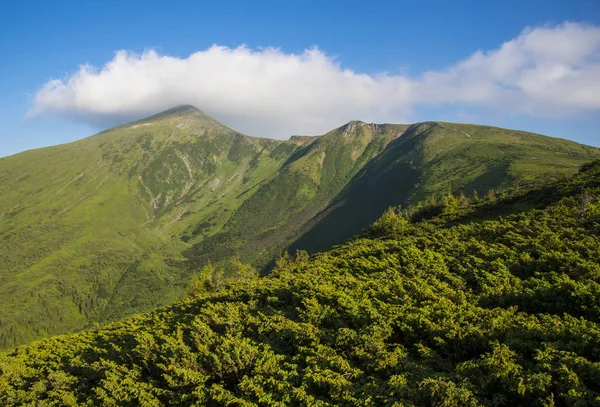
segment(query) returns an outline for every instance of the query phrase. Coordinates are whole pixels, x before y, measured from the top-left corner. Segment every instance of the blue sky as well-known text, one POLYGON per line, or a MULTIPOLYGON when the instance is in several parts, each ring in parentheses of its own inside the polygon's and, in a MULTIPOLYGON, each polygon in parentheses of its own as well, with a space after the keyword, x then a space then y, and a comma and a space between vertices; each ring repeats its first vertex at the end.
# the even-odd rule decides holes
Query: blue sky
POLYGON ((0 51, 3 56, 0 70, 0 157, 33 148, 71 141, 88 136, 118 122, 145 116, 169 103, 190 102, 234 128, 252 135, 286 138, 293 134, 324 132, 351 119, 398 122, 436 120, 480 123, 527 130, 600 146, 600 103, 594 95, 583 94, 599 87, 597 30, 600 25, 600 2, 595 0, 567 1, 386 1, 372 2, 340 1, 224 1, 216 2, 182 1, 159 2, 151 1, 6 1, 1 2, 0 51), (548 62, 553 38, 566 38, 575 45, 589 44, 575 56, 582 58, 566 68, 582 71, 577 82, 542 82, 531 89, 520 90, 532 64, 541 69, 530 74, 563 68, 569 55, 548 62), (512 58, 529 58, 519 69, 497 76, 496 67, 512 58), (492 54, 512 40, 517 51, 492 54), (93 67, 82 73, 80 64, 93 67), (116 51, 126 51, 119 60, 116 51), (49 86, 51 79, 63 80, 49 86), (482 59, 474 54, 482 50, 482 59))

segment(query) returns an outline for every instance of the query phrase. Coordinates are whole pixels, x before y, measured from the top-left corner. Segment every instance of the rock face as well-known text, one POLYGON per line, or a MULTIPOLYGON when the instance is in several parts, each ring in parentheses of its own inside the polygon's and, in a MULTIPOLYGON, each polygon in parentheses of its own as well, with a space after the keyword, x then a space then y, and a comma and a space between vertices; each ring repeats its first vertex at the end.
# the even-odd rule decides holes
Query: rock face
POLYGON ((441 123, 426 123, 413 126, 351 122, 320 137, 297 136, 285 141, 254 138, 235 132, 191 106, 180 106, 143 120, 126 124, 77 142, 27 152, 0 159, 0 347, 7 347, 47 335, 77 330, 97 321, 110 320, 172 302, 181 294, 191 275, 206 262, 226 263, 234 256, 263 268, 285 248, 323 250, 359 232, 391 205, 410 204, 436 193, 468 192, 538 181, 575 172, 579 165, 599 155, 597 149, 533 134, 492 128, 441 123))

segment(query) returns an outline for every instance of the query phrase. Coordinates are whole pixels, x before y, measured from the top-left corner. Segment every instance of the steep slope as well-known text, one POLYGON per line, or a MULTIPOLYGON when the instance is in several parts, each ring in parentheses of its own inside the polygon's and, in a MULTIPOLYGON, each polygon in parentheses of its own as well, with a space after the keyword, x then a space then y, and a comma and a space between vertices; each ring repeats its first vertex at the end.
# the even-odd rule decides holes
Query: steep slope
POLYGON ((181 252, 186 247, 177 237, 177 228, 186 223, 198 224, 212 218, 218 221, 209 227, 218 228, 244 200, 237 195, 251 189, 281 166, 298 145, 291 143, 278 149, 282 142, 245 136, 223 126, 194 108, 183 106, 139 122, 122 126, 74 143, 31 151, 0 159, 0 326, 0 346, 26 341, 32 338, 81 328, 91 321, 112 318, 172 301, 181 291, 189 279, 181 252))
POLYGON ((187 253, 195 263, 201 265, 210 259, 214 261, 238 256, 257 265, 262 266, 273 259, 277 252, 287 247, 298 235, 298 231, 302 225, 308 222, 332 200, 348 183, 357 172, 371 160, 383 151, 390 142, 401 136, 408 126, 387 124, 382 125, 351 122, 346 125, 330 132, 294 153, 274 177, 263 184, 252 196, 248 198, 232 216, 219 233, 208 238, 193 246, 187 253))
POLYGON ((572 174, 579 164, 599 155, 599 150, 571 142, 502 129, 435 123, 408 126, 351 122, 320 137, 297 137, 284 141, 248 137, 222 125, 192 106, 181 106, 143 120, 126 124, 74 143, 32 151, 0 159, 0 348, 56 333, 68 332, 173 302, 182 293, 191 275, 208 262, 224 266, 235 256, 262 269, 288 247, 312 250, 327 248, 359 232, 391 205, 411 203, 437 192, 495 188, 544 180, 561 173, 572 174))
POLYGON ((390 210, 362 236, 332 250, 309 258, 302 254, 294 259, 283 257, 268 277, 216 283, 210 269, 203 270, 201 284, 194 285, 193 296, 164 309, 76 335, 56 337, 25 346, 0 357, 0 404, 5 405, 116 405, 399 406, 549 406, 597 405, 600 393, 600 161, 596 161, 571 180, 552 183, 529 192, 474 200, 461 199, 458 207, 450 197, 437 206, 438 218, 414 222, 390 210))
POLYGON ((432 122, 414 124, 401 137, 389 144, 385 150, 362 169, 324 211, 304 227, 305 233, 292 245, 292 249, 304 249, 312 252, 326 249, 342 242, 376 220, 389 206, 409 205, 449 193, 471 196, 477 191, 481 195, 490 190, 514 187, 526 188, 535 184, 569 176, 584 162, 598 157, 598 149, 564 140, 524 132, 484 126, 432 122))

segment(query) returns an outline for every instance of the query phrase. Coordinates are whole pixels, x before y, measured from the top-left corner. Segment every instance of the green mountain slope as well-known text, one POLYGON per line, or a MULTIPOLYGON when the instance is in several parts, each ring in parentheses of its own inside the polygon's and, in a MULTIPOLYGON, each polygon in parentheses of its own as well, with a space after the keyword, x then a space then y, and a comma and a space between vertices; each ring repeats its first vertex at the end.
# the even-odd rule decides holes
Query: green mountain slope
POLYGON ((221 280, 207 267, 191 287, 190 297, 160 310, 79 334, 45 339, 0 356, 0 403, 4 405, 132 405, 357 406, 496 406, 500 405, 569 406, 598 405, 600 395, 600 160, 569 180, 554 182, 530 191, 470 200, 450 196, 402 215, 390 209, 365 234, 331 251, 312 256, 283 257, 268 277, 252 278, 246 269, 239 279, 221 280))
MULTIPOLYGON (((295 152, 275 176, 268 180, 250 197, 246 200, 218 233, 193 246, 187 253, 196 264, 202 264, 207 260, 221 260, 237 256, 261 266, 273 259, 274 248, 282 250, 298 237, 298 231, 328 204, 344 188, 357 172, 371 160, 383 152, 390 142, 401 136, 408 126, 400 125, 369 125, 358 122, 351 122, 346 125, 330 132, 295 152)), ((351 231, 347 238, 361 229, 351 231)), ((361 228, 369 225, 364 223, 361 228)))
POLYGON ((279 168, 297 146, 278 151, 281 142, 247 137, 225 127, 192 107, 181 107, 133 124, 126 125, 74 143, 32 151, 0 159, 0 345, 29 340, 34 337, 81 328, 90 321, 122 316, 121 314, 170 302, 181 292, 188 279, 188 268, 181 267, 185 245, 177 237, 178 227, 185 223, 197 224, 212 219, 218 220, 211 228, 218 228, 244 200, 237 197, 242 191, 251 189, 279 168))
POLYGON ((485 126, 432 122, 414 124, 401 137, 389 144, 385 151, 367 164, 321 214, 305 227, 305 234, 295 242, 292 248, 313 251, 324 250, 345 240, 376 220, 391 205, 406 205, 441 196, 447 193, 473 195, 475 191, 484 195, 488 190, 516 187, 526 188, 535 184, 569 176, 584 162, 594 159, 598 153, 597 149, 563 140, 529 133, 485 126))
POLYGON ((432 193, 501 187, 540 181, 576 171, 577 165, 599 156, 599 150, 563 140, 500 129, 438 123, 409 126, 351 122, 320 137, 294 137, 287 142, 249 137, 226 127, 191 106, 182 106, 134 123, 126 124, 77 142, 31 151, 0 159, 0 347, 11 346, 52 334, 68 332, 170 303, 182 293, 192 274, 209 261, 225 265, 234 256, 262 268, 286 248, 325 249, 359 232, 391 205, 412 203, 432 193))

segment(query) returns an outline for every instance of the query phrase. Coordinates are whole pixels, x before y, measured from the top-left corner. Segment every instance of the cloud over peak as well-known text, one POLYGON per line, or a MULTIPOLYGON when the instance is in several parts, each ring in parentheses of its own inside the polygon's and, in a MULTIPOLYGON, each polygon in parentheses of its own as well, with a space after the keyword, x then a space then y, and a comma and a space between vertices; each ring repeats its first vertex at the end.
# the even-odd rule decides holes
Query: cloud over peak
POLYGON ((47 113, 63 115, 91 122, 113 123, 124 119, 139 118, 180 104, 193 104, 231 126, 252 135, 285 138, 293 134, 319 134, 351 119, 379 122, 409 122, 414 110, 422 106, 437 106, 457 103, 498 110, 506 114, 521 114, 541 116, 572 115, 600 110, 600 27, 575 23, 566 23, 556 26, 525 29, 519 36, 492 50, 476 52, 467 58, 439 71, 428 71, 416 76, 384 74, 370 75, 343 68, 335 59, 316 47, 299 54, 286 53, 276 48, 250 49, 244 46, 231 48, 216 45, 183 58, 168 56, 149 50, 139 54, 120 50, 100 69, 87 65, 80 66, 77 72, 67 78, 50 80, 37 91, 29 115, 47 113))

